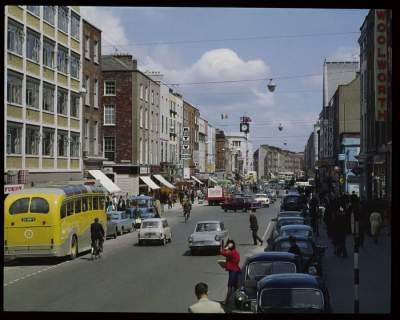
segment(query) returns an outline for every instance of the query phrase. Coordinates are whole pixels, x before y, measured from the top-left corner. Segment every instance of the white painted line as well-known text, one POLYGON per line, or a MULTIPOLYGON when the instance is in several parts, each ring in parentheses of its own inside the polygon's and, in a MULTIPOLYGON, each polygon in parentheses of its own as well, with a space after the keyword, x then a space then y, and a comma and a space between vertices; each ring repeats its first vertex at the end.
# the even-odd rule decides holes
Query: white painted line
POLYGON ((270 221, 264 234, 262 238, 263 242, 268 232, 271 225, 271 221, 270 221))

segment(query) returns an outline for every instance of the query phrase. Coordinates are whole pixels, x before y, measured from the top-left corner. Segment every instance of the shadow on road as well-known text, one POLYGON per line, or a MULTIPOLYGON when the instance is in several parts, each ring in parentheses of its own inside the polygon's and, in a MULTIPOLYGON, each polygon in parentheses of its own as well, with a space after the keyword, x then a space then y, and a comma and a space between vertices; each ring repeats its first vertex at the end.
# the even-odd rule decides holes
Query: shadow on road
POLYGON ((4 261, 4 265, 5 267, 12 266, 36 266, 51 265, 55 265, 63 262, 69 259, 67 258, 69 257, 48 257, 42 258, 36 257, 38 258, 16 258, 12 260, 6 261, 4 261))

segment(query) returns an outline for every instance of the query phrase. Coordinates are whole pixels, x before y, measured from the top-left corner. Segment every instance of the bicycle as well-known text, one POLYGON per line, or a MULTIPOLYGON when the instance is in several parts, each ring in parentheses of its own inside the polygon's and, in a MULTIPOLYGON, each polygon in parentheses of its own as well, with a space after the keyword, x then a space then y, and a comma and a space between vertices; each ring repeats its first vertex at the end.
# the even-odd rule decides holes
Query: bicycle
POLYGON ((190 211, 188 210, 184 210, 184 214, 185 222, 186 223, 190 216, 190 211))
POLYGON ((101 254, 103 250, 102 246, 102 242, 101 244, 100 239, 96 239, 93 243, 92 241, 91 252, 91 260, 95 260, 97 258, 101 258, 101 254))

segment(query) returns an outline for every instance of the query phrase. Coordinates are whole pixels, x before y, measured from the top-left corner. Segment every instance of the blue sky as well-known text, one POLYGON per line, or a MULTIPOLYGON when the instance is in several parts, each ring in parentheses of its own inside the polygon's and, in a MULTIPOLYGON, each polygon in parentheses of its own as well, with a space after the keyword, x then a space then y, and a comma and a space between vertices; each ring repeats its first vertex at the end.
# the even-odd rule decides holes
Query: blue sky
POLYGON ((173 88, 182 94, 186 100, 198 107, 202 116, 212 124, 228 132, 239 132, 240 116, 245 114, 253 119, 250 136, 254 150, 261 144, 269 144, 295 151, 303 151, 309 135, 322 107, 322 76, 285 79, 281 78, 321 73, 324 59, 343 61, 358 60, 359 48, 357 40, 359 30, 369 10, 309 9, 245 9, 223 8, 104 7, 81 7, 83 16, 103 31, 103 53, 112 53, 115 45, 119 52, 130 53, 137 58, 139 67, 143 71, 147 70, 160 71, 164 76, 164 83, 179 83, 173 88), (254 81, 218 84, 183 85, 194 82, 262 79, 275 77, 276 91, 272 94, 266 91, 266 81, 254 81), (182 41, 219 40, 204 42, 155 44, 161 42, 182 41), (226 40, 252 37, 272 37, 272 39, 226 40), (349 33, 329 36, 315 36, 323 33, 349 33), (228 113, 228 119, 221 120, 221 113, 228 113), (285 127, 281 132, 277 128, 280 123, 285 127), (304 34, 314 36, 297 37, 304 34), (287 38, 277 36, 296 36, 287 38))

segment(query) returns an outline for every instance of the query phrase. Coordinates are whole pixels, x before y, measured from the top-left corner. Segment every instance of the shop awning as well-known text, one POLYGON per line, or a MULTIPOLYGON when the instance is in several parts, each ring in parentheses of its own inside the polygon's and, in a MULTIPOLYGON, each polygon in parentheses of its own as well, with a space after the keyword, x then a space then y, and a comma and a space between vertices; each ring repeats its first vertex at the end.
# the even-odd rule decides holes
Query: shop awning
POLYGON ((172 189, 173 189, 177 188, 174 186, 160 175, 156 175, 158 174, 154 175, 155 178, 165 186, 172 189))
POLYGON ((89 174, 95 178, 95 179, 100 181, 101 184, 108 192, 113 193, 120 192, 121 190, 116 184, 101 171, 99 170, 88 170, 89 174))
POLYGON ((212 181, 213 183, 217 184, 217 181, 210 177, 208 179, 212 181))
POLYGON ((160 189, 160 187, 155 183, 151 179, 149 176, 140 176, 140 178, 146 185, 152 189, 160 189))
POLYGON ((190 177, 197 182, 202 185, 204 183, 200 181, 200 180, 193 176, 190 177))

